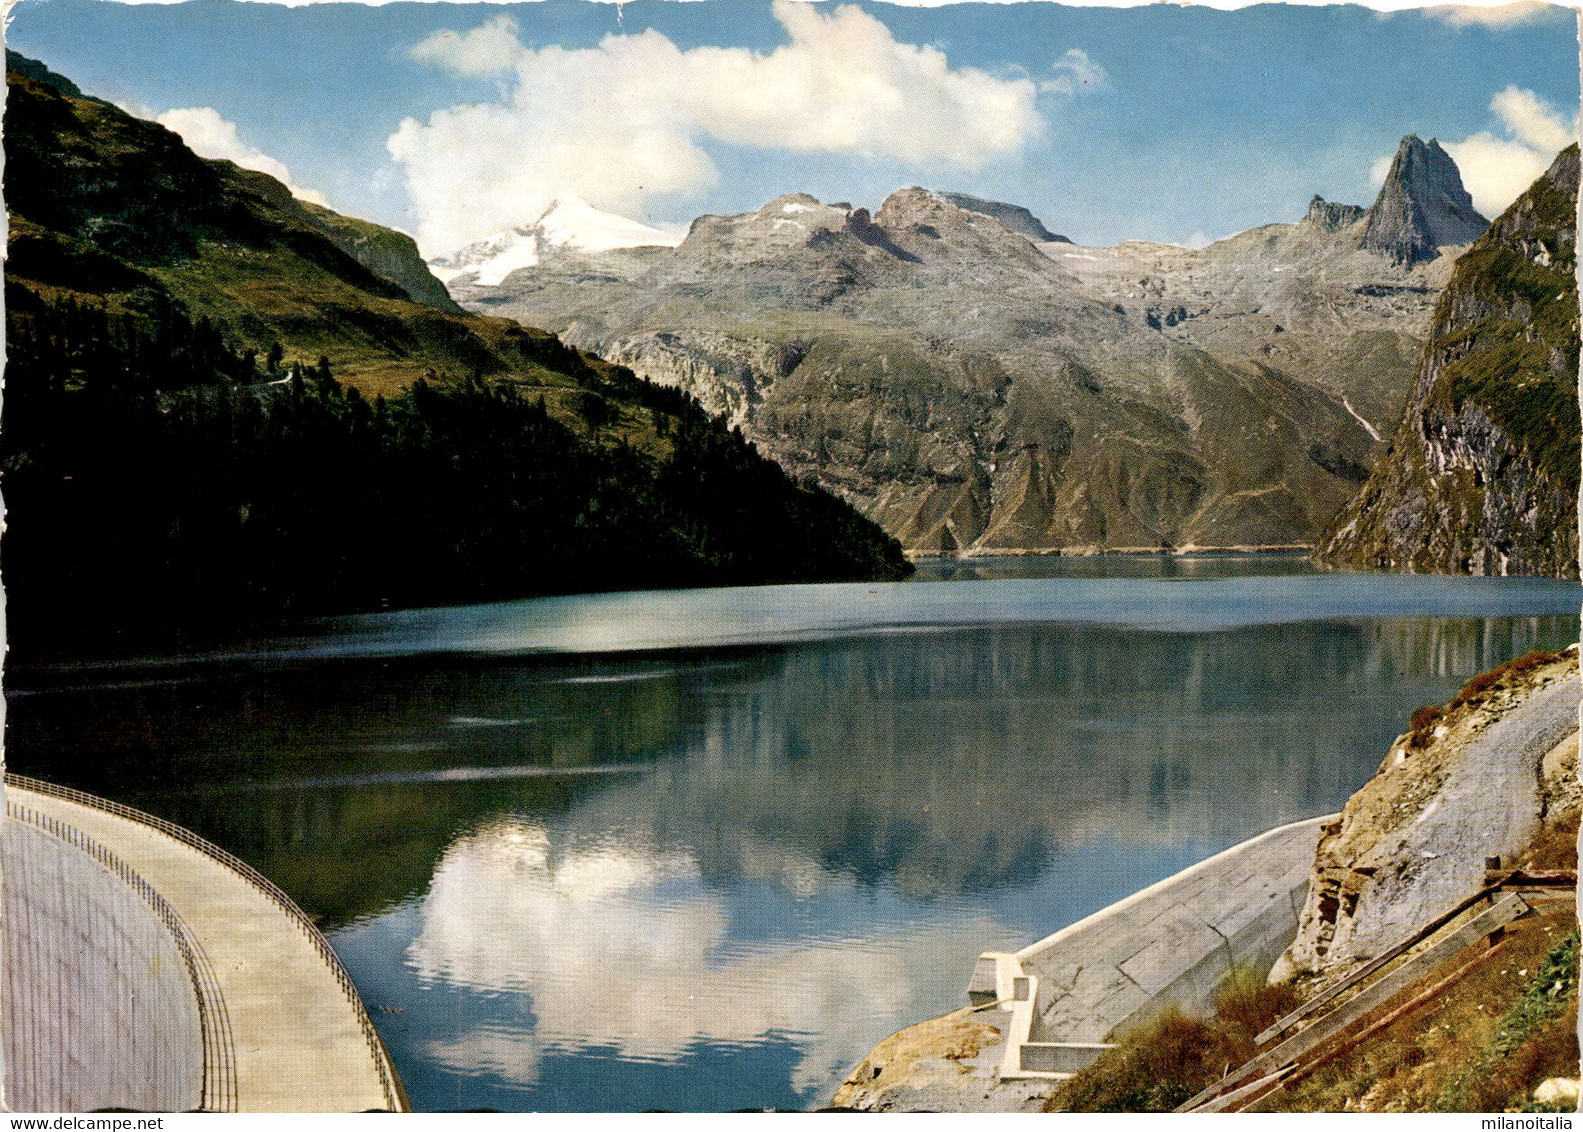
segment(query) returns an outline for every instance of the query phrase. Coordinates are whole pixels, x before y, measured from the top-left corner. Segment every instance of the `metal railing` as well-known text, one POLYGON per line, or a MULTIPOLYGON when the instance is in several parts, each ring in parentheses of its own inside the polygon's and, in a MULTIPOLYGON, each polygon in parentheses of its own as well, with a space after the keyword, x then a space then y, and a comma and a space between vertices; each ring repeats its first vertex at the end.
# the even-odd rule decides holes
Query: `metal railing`
POLYGON ((17 802, 7 800, 6 816, 33 826, 83 852, 111 872, 143 899, 171 934, 191 982, 197 1006, 203 1057, 200 1111, 234 1112, 237 1106, 236 1065, 228 1012, 207 953, 175 908, 151 884, 122 859, 78 829, 17 802))
POLYGON ((241 877, 278 907, 307 937, 339 984, 354 1012, 378 1072, 387 1106, 391 1111, 410 1111, 408 1100, 387 1051, 350 976, 326 938, 296 903, 262 873, 236 856, 179 825, 124 804, 53 783, 9 772, 3 776, 6 784, 101 811, 156 830, 218 862, 241 877))

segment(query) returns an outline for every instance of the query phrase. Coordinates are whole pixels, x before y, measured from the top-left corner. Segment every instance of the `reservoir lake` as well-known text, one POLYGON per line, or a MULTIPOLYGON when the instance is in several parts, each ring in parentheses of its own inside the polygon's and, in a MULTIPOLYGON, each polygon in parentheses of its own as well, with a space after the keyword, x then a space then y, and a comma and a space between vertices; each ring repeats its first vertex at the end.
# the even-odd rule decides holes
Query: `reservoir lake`
POLYGON ((1415 707, 1447 699, 1467 677, 1526 651, 1577 640, 1581 589, 1564 581, 1316 573, 1298 556, 983 559, 925 564, 909 581, 588 595, 333 619, 202 655, 7 670, 6 767, 123 801, 185 825, 259 867, 318 919, 354 978, 418 1109, 617 1111, 820 1107, 871 1045, 901 1027, 965 1004, 965 984, 980 950, 1015 949, 1223 848, 1276 825, 1337 810, 1371 774, 1415 707))

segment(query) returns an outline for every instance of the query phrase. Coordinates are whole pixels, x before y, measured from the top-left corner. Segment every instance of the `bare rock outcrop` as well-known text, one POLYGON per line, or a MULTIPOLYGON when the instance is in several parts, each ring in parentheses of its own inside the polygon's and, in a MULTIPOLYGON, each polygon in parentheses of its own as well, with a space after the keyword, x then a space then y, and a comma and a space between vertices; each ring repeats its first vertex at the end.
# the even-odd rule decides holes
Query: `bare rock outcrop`
MULTIPOLYGON (((802 359, 804 349, 795 344, 732 337, 710 331, 648 331, 601 340, 600 347, 604 359, 642 373, 656 384, 685 388, 710 413, 724 418, 734 427, 746 424, 778 379, 790 373, 802 359)), ((575 326, 567 335, 573 342, 578 338, 575 326)))
POLYGON ((1362 206, 1327 201, 1317 195, 1311 201, 1308 210, 1300 223, 1303 227, 1329 233, 1335 233, 1345 230, 1365 217, 1368 211, 1362 206))
POLYGON ((1038 217, 1025 207, 1004 202, 989 200, 962 193, 947 192, 939 194, 953 204, 965 209, 985 214, 1002 223, 1007 229, 1036 243, 1043 242, 1072 243, 1070 239, 1049 230, 1038 217))
POLYGON ((1532 654, 1475 678, 1445 708, 1426 708, 1415 714, 1412 729, 1394 742, 1375 777, 1350 799, 1337 823, 1325 829, 1317 849, 1310 889, 1296 938, 1270 975, 1272 980, 1306 974, 1337 975, 1365 962, 1482 886, 1488 857, 1512 863, 1544 830, 1575 828, 1580 800, 1577 765, 1580 683, 1577 645, 1560 654, 1532 654))
POLYGON ((1408 264, 1434 258, 1441 246, 1469 244, 1484 232, 1489 223, 1475 208, 1453 159, 1432 138, 1427 144, 1413 134, 1403 139, 1375 202, 1367 212, 1362 238, 1363 246, 1408 264))
POLYGON ((831 1103, 834 1107, 869 1112, 978 1112, 1039 1111, 1054 1083, 1037 1080, 1001 1082, 974 1064, 987 1049, 995 1052, 1001 1039, 999 1031, 968 1007, 909 1027, 880 1042, 857 1066, 838 1089, 831 1103))

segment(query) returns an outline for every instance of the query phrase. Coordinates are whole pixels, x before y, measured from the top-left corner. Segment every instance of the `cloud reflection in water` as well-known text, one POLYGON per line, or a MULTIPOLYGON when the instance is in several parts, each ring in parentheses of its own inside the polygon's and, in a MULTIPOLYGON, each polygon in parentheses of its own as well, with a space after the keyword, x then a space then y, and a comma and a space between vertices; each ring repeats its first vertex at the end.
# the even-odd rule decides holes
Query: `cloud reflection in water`
MULTIPOLYGON (((443 855, 419 910, 420 930, 407 951, 407 962, 420 979, 489 995, 527 996, 475 1018, 475 1025, 460 1035, 429 1040, 425 1052, 437 1063, 458 1072, 484 1072, 523 1086, 536 1082, 541 1058, 556 1051, 604 1049, 630 1060, 676 1063, 704 1044, 742 1046, 789 1036, 803 1050, 791 1078, 797 1091, 828 1090, 840 1073, 878 1039, 874 1020, 892 1017, 917 999, 919 982, 932 978, 960 981, 961 961, 942 964, 934 957, 971 955, 988 940, 1008 938, 1008 929, 981 913, 939 908, 928 924, 899 923, 855 939, 838 936, 733 940, 731 912, 723 895, 706 885, 693 855, 630 842, 572 845, 537 823, 508 818, 453 842, 443 855)), ((774 844, 749 843, 741 848, 745 869, 796 900, 856 884, 774 844)))

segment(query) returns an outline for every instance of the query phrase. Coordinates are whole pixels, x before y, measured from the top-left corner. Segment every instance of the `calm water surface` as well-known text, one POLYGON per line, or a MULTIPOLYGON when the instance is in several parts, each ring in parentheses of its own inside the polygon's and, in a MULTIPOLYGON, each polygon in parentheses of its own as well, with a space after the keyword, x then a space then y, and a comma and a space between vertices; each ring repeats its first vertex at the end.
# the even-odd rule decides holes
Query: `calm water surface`
POLYGON ((1369 776, 1415 706, 1444 699, 1471 674, 1524 651, 1576 640, 1580 589, 1564 582, 1313 574, 1296 558, 1017 559, 928 565, 909 583, 597 595, 342 619, 220 654, 8 674, 7 765, 123 800, 183 823, 259 866, 321 920, 355 978, 419 1108, 618 1110, 819 1106, 872 1043, 904 1025, 959 1005, 977 952, 1023 945, 1203 856, 1276 824, 1334 810, 1369 776))

